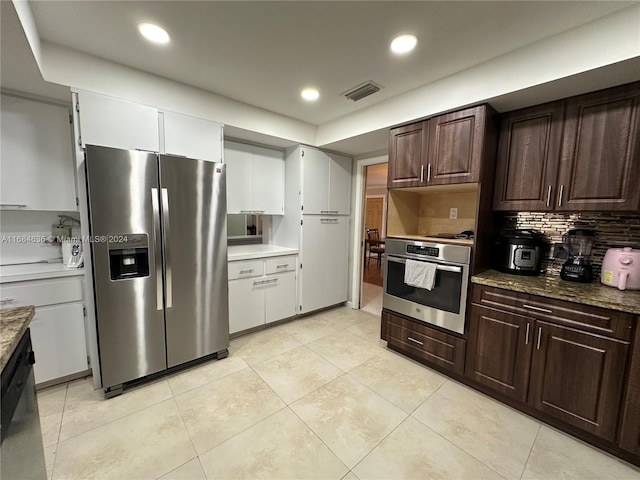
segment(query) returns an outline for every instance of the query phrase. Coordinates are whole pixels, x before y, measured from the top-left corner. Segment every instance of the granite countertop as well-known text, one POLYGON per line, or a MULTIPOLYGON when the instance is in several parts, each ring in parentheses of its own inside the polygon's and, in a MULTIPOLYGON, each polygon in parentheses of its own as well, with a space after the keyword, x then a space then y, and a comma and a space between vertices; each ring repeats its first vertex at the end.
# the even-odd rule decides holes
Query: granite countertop
POLYGON ((84 268, 67 268, 61 263, 41 263, 0 266, 0 283, 4 283, 52 278, 71 276, 77 276, 84 275, 84 268))
POLYGON ((35 313, 35 306, 25 306, 14 308, 4 309, 0 310, 0 371, 3 370, 29 325, 35 313))
POLYGON ((228 247, 228 260, 233 261, 262 258, 285 255, 294 255, 298 253, 297 249, 275 245, 265 244, 254 244, 250 245, 241 245, 228 247))
POLYGON ((491 270, 472 276, 472 283, 510 290, 587 305, 636 314, 640 314, 640 290, 629 290, 621 291, 616 288, 603 285, 597 279, 590 283, 584 284, 562 280, 559 276, 546 275, 532 276, 514 275, 491 270))

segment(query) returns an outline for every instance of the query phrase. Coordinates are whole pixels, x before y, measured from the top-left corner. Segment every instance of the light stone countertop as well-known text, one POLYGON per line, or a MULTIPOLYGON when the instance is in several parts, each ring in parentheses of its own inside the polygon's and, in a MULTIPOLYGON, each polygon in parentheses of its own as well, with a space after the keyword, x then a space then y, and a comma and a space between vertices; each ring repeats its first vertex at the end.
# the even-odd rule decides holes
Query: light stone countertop
POLYGON ((35 306, 25 306, 14 308, 4 309, 0 310, 0 371, 3 370, 28 327, 35 313, 35 306))
POLYGON ((71 276, 77 276, 84 275, 84 268, 67 268, 61 263, 41 263, 13 265, 0 266, 0 283, 4 283, 62 277, 71 276))
POLYGON ((250 245, 228 246, 228 261, 233 261, 263 258, 286 255, 294 255, 299 253, 297 249, 275 245, 263 244, 254 244, 250 245))
POLYGON ((559 276, 551 275, 528 276, 508 274, 493 270, 489 270, 471 277, 472 283, 515 291, 582 304, 605 308, 619 311, 632 313, 640 315, 640 290, 629 290, 621 291, 614 287, 605 286, 597 279, 590 283, 586 284, 562 280, 559 276))

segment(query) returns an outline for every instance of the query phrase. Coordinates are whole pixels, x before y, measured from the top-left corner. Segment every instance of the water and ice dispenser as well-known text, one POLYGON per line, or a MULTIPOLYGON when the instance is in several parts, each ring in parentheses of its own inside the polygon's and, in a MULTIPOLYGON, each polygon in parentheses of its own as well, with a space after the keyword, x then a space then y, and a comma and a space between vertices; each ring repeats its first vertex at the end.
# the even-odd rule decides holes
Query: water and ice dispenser
POLYGON ((145 277, 149 276, 149 252, 148 235, 144 234, 121 234, 117 235, 112 235, 108 242, 108 246, 110 270, 110 276, 111 280, 122 280, 140 277, 145 277))

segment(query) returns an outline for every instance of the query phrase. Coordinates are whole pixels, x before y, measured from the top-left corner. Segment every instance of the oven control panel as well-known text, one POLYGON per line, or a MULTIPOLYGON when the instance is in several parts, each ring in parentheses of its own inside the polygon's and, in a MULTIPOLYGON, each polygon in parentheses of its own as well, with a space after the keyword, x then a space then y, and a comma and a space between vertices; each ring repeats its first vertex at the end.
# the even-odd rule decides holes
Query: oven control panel
POLYGON ((435 247, 422 246, 416 245, 407 245, 407 254, 422 255, 422 256, 437 257, 439 256, 439 248, 435 247))

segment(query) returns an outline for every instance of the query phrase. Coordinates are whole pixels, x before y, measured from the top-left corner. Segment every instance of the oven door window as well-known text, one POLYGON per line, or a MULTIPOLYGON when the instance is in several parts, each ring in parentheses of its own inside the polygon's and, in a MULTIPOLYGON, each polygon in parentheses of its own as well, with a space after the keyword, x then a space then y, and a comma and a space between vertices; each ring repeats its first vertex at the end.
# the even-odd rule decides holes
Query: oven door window
MULTIPOLYGON (((405 300, 440 310, 457 314, 460 313, 462 282, 463 276, 461 267, 453 267, 460 268, 460 271, 455 271, 437 270, 434 287, 431 291, 424 289, 407 285, 404 281, 405 265, 389 257, 387 267, 386 293, 405 300)), ((448 265, 444 268, 450 268, 448 265)))

